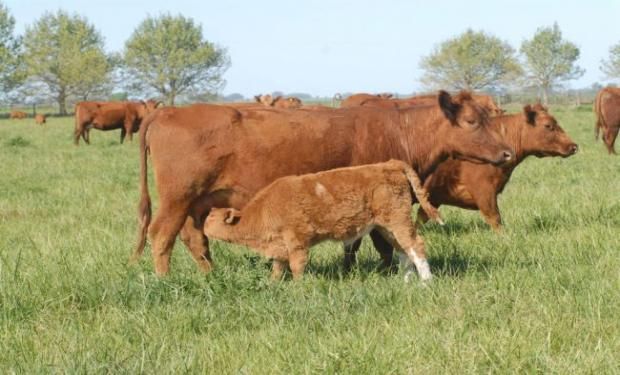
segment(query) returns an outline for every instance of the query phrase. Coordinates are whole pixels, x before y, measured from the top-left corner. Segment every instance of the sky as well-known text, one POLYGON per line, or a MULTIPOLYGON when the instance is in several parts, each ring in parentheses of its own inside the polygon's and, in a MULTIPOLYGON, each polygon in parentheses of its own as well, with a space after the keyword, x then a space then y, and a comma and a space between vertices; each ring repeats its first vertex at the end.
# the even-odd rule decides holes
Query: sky
POLYGON ((557 22, 565 38, 576 44, 582 52, 577 64, 587 71, 581 79, 569 83, 569 87, 578 88, 605 81, 599 68, 601 59, 608 58, 610 46, 620 42, 620 0, 524 0, 520 1, 398 0, 315 0, 202 1, 171 0, 3 0, 16 20, 16 32, 21 33, 46 12, 61 9, 87 17, 104 37, 107 51, 120 51, 135 28, 145 17, 168 13, 189 16, 202 25, 204 38, 228 49, 231 65, 224 76, 227 82, 223 94, 240 93, 246 96, 276 91, 306 93, 318 96, 330 96, 340 92, 386 92, 409 93, 421 90, 419 62, 422 57, 429 55, 438 44, 463 32, 469 28, 490 33, 510 43, 517 51, 523 40, 531 38, 539 27, 550 26, 557 22))

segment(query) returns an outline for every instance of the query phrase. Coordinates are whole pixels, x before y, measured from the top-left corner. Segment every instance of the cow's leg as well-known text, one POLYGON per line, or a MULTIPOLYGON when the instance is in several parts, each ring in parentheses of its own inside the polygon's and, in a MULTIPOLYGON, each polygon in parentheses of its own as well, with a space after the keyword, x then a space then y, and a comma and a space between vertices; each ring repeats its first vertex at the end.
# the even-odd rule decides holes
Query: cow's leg
POLYGON ((86 128, 82 130, 82 137, 86 144, 90 144, 90 136, 89 138, 90 132, 91 127, 86 127, 86 128))
POLYGON ((202 216, 196 216, 192 215, 187 217, 186 221, 181 230, 181 238, 188 249, 194 260, 202 271, 206 273, 211 271, 213 267, 209 247, 208 239, 203 232, 203 228, 204 220, 202 216))
POLYGON ((347 245, 346 243, 344 246, 344 268, 345 272, 349 272, 352 267, 356 262, 356 254, 360 247, 362 240, 361 238, 355 241, 351 244, 347 245))
POLYGON ((283 274, 287 267, 288 263, 285 261, 274 259, 272 264, 272 268, 271 279, 275 281, 281 280, 283 274))
POLYGON ((305 267, 308 262, 308 249, 299 247, 300 248, 294 248, 294 250, 289 253, 289 266, 291 270, 294 280, 299 280, 303 275, 305 267))
POLYGON ((180 230, 187 216, 187 208, 184 204, 175 206, 163 202, 158 211, 149 229, 149 235, 151 239, 152 249, 152 255, 156 274, 160 276, 166 275, 169 271, 171 253, 176 237, 180 230))
POLYGON ((493 193, 489 192, 486 194, 481 194, 477 196, 474 196, 477 205, 485 221, 496 231, 500 231, 502 226, 501 216, 499 210, 497 202, 497 195, 493 193))
POLYGON ((120 144, 123 144, 125 138, 127 133, 125 128, 121 128, 120 139, 120 144))
POLYGON ((83 128, 78 126, 75 130, 74 128, 74 143, 75 145, 79 145, 79 141, 80 137, 83 137, 83 128))

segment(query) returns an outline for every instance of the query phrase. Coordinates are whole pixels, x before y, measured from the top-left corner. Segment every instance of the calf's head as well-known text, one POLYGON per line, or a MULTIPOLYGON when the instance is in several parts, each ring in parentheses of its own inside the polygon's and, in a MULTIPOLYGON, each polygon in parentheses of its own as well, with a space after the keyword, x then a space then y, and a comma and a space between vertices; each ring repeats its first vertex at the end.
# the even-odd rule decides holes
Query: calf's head
POLYGON ((455 96, 440 90, 438 97, 439 106, 443 114, 448 120, 448 125, 444 121, 436 130, 434 136, 443 139, 447 151, 452 157, 479 163, 490 163, 496 165, 501 165, 514 160, 514 151, 502 140, 500 135, 490 129, 487 111, 473 99, 469 92, 462 92, 455 96))
POLYGON ((204 227, 203 229, 206 236, 215 238, 227 241, 234 240, 233 236, 233 232, 241 217, 241 214, 239 210, 232 208, 212 208, 205 221, 204 227))
POLYGON ((533 106, 529 105, 524 106, 523 111, 526 124, 522 127, 520 139, 521 147, 524 154, 529 155, 534 155, 538 157, 553 156, 558 156, 567 157, 575 154, 578 150, 578 146, 559 125, 554 117, 548 113, 547 108, 539 104, 533 106))

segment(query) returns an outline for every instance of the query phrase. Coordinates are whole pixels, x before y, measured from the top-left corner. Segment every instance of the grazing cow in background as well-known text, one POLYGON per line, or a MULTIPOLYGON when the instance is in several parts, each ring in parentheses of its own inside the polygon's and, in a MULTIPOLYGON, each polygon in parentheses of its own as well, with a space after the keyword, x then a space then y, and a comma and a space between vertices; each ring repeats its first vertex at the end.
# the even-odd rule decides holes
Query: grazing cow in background
POLYGON ((78 146, 80 135, 87 144, 90 144, 89 133, 91 128, 107 131, 108 130, 121 129, 120 143, 122 144, 126 135, 128 135, 131 142, 133 133, 138 131, 141 121, 145 118, 147 114, 155 110, 162 103, 151 99, 150 100, 137 102, 92 102, 86 101, 78 102, 75 107, 75 119, 74 142, 78 146))
POLYGON ((42 125, 46 123, 46 115, 42 114, 36 114, 35 117, 35 123, 39 125, 42 125))
POLYGON ((26 113, 22 111, 12 110, 9 115, 9 118, 12 119, 24 119, 27 117, 27 113, 26 113))
POLYGON ((598 140, 601 128, 603 132, 602 138, 609 154, 616 154, 614 145, 620 129, 620 88, 614 88, 608 87, 599 91, 595 99, 594 110, 596 116, 595 137, 598 140))
POLYGON ((285 97, 279 96, 275 97, 275 98, 268 94, 264 95, 256 95, 255 98, 256 102, 262 104, 267 107, 281 108, 286 109, 294 109, 302 107, 302 102, 299 98, 293 97, 283 98, 285 97))
MULTIPOLYGON (((431 95, 420 95, 407 98, 399 99, 383 98, 375 96, 367 97, 362 100, 353 101, 341 104, 341 107, 364 106, 369 106, 383 108, 406 108, 414 106, 427 105, 431 105, 435 103, 437 99, 436 93, 431 95)), ((487 110, 490 115, 495 116, 503 114, 505 111, 500 108, 493 100, 491 96, 483 94, 472 94, 473 98, 484 108, 487 110)))
POLYGON ((394 95, 387 93, 377 94, 357 93, 359 94, 354 94, 348 97, 341 101, 340 106, 341 108, 356 107, 362 105, 362 103, 368 100, 377 99, 390 99, 394 95))
POLYGON ((163 108, 149 115, 142 124, 140 132, 140 191, 138 243, 132 259, 137 260, 143 252, 148 230, 152 244, 152 253, 156 273, 162 275, 168 273, 172 247, 178 233, 201 269, 208 272, 212 267, 208 241, 203 232, 203 223, 211 208, 228 207, 240 209, 261 189, 279 177, 311 173, 342 167, 368 164, 395 159, 406 161, 422 177, 431 172, 441 161, 451 157, 501 164, 513 159, 513 151, 498 140, 500 136, 489 130, 487 114, 466 92, 453 96, 446 92, 440 92, 436 105, 402 110, 382 110, 364 107, 318 111, 308 110, 284 111, 272 109, 237 109, 229 107, 203 104, 180 108, 163 108), (147 182, 147 151, 151 154, 160 203, 158 211, 151 226, 151 203, 147 182))
MULTIPOLYGON (((417 234, 411 219, 412 191, 424 210, 432 217, 441 222, 437 210, 428 203, 427 196, 416 173, 403 161, 391 160, 383 163, 335 169, 306 175, 281 177, 257 193, 241 211, 231 208, 213 208, 206 219, 203 231, 208 237, 245 245, 265 256, 274 260, 272 278, 280 279, 285 268, 289 265, 295 280, 302 276, 308 260, 308 252, 310 247, 327 240, 352 242, 374 229, 391 240, 391 244, 406 255, 410 264, 414 264, 423 282, 431 278, 431 272, 426 258, 423 238, 417 234)), ((405 277, 409 279, 409 271, 405 277)))
MULTIPOLYGON (((538 157, 557 156, 568 157, 577 153, 578 147, 559 125, 554 117, 550 115, 545 107, 538 104, 534 106, 526 105, 521 113, 491 118, 492 127, 503 133, 503 140, 515 150, 515 160, 502 166, 495 166, 451 159, 442 163, 424 180, 424 187, 429 194, 431 204, 437 207, 443 204, 469 209, 479 210, 487 223, 496 230, 501 229, 501 218, 497 203, 497 197, 503 190, 515 168, 526 158, 531 155, 538 157)), ((384 262, 382 266, 387 267, 391 264, 392 254, 392 246, 375 233, 371 233, 371 237, 384 262)), ((345 268, 349 269, 355 261, 355 254, 360 244, 358 240, 345 255, 345 268)), ((428 218, 421 209, 418 213, 418 220, 424 223, 428 218)))

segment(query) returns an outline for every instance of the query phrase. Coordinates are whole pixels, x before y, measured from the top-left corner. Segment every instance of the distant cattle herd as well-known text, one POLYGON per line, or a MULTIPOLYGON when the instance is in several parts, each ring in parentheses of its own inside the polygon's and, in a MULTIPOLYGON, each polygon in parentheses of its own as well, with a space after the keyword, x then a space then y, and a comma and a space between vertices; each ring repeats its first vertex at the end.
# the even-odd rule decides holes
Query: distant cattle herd
MULTIPOLYGON (((299 98, 258 95, 255 103, 195 104, 185 107, 167 107, 154 100, 127 102, 78 102, 75 107, 74 144, 81 139, 90 144, 89 129, 121 130, 120 142, 140 131, 140 192, 138 241, 132 259, 137 261, 150 237, 155 271, 158 275, 168 274, 173 244, 178 234, 202 271, 209 272, 213 266, 208 237, 246 245, 273 260, 272 277, 279 279, 287 266, 296 278, 301 276, 308 259, 308 247, 325 240, 341 241, 345 244, 344 265, 347 270, 355 263, 355 255, 363 236, 368 233, 381 257, 383 267, 391 266, 393 249, 397 250, 407 267, 406 279, 415 265, 422 281, 431 278, 423 242, 410 218, 410 206, 419 200, 423 209, 418 210, 418 224, 430 218, 441 221, 436 208, 443 204, 480 211, 487 224, 498 231, 502 226, 497 200, 517 165, 530 155, 538 157, 555 156, 568 157, 577 153, 578 147, 543 105, 525 105, 520 113, 506 115, 490 96, 463 92, 454 95, 441 91, 437 94, 397 99, 388 94, 356 94, 342 100, 340 108, 303 104, 299 98), (147 159, 149 155, 155 170, 155 182, 159 195, 159 208, 153 219, 147 180, 147 159)), ((594 104, 596 138, 600 135, 609 153, 615 153, 614 144, 620 128, 620 89, 606 88, 598 93, 594 104)), ((28 117, 24 112, 12 111, 9 118, 22 119, 28 117)), ((45 115, 35 115, 36 124, 46 123, 45 115)))

